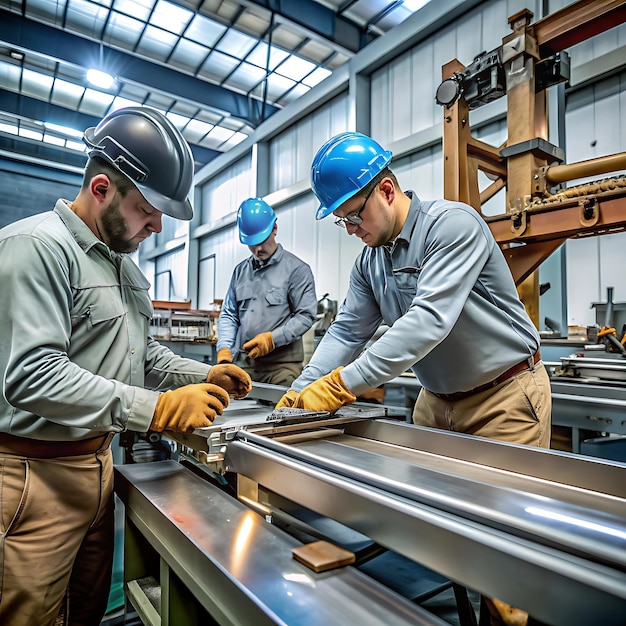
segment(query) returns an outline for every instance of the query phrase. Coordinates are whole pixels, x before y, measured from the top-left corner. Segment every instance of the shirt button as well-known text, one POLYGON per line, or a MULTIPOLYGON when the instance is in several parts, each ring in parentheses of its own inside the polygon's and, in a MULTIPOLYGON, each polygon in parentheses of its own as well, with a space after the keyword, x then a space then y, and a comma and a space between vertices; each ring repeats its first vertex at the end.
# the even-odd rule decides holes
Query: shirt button
POLYGON ((135 354, 136 350, 133 348, 131 348, 130 352, 131 354, 135 354))

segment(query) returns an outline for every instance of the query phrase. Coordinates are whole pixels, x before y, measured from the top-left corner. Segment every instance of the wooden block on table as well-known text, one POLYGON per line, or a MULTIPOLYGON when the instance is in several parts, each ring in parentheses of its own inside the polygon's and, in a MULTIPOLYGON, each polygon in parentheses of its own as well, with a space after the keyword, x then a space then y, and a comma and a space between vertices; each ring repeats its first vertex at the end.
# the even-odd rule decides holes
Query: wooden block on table
POLYGON ((319 540, 293 549, 292 554, 294 558, 316 572, 321 572, 355 563, 355 554, 350 551, 323 540, 319 540))

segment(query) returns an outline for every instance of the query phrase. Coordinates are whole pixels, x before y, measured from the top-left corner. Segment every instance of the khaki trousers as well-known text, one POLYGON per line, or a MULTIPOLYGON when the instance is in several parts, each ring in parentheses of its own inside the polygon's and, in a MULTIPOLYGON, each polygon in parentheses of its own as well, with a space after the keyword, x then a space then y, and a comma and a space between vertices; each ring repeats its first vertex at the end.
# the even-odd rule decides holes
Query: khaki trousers
POLYGON ((492 388, 459 400, 443 399, 423 389, 418 396, 413 412, 412 420, 415 424, 464 433, 505 441, 545 448, 550 448, 551 422, 551 397, 549 376, 543 364, 540 360, 533 369, 525 370, 492 388))
POLYGON ((67 626, 97 626, 105 614, 110 588, 114 539, 113 469, 111 450, 96 453, 48 459, 36 459, 0 452, 0 625, 5 626, 52 626, 65 600, 63 612, 67 626))

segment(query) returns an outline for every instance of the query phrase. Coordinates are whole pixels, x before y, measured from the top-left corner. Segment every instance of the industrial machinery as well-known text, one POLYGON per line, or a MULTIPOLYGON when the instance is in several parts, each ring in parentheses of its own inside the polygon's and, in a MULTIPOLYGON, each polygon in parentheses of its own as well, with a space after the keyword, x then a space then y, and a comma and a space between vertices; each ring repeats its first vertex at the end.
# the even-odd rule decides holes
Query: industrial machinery
POLYGON ((454 584, 462 625, 477 623, 463 590, 469 589, 525 608, 536 620, 553 625, 623 624, 626 613, 626 464, 416 427, 394 417, 392 408, 355 404, 331 414, 271 409, 266 400, 278 397, 283 389, 255 384, 253 398, 234 402, 211 427, 176 437, 179 460, 116 467, 116 489, 126 506, 126 579, 129 597, 148 624, 207 624, 208 615, 219 624, 445 624, 421 605, 420 599, 454 584), (414 566, 411 592, 403 590, 401 573, 384 565, 391 554, 414 566), (308 557, 298 554, 305 546, 312 551, 308 557))
POLYGON ((463 201, 482 213, 482 205, 502 189, 506 190, 505 210, 502 214, 484 217, 503 250, 528 311, 539 328, 538 307, 539 286, 536 268, 567 239, 621 231, 626 228, 626 177, 619 175, 580 185, 561 188, 563 183, 581 178, 608 174, 626 169, 626 153, 613 154, 578 163, 564 164, 563 149, 548 142, 547 89, 569 79, 569 58, 565 49, 626 21, 626 2, 622 0, 579 0, 533 23, 531 11, 524 10, 508 19, 512 30, 495 50, 478 55, 467 68, 455 58, 442 67, 442 82, 437 90, 436 99, 443 107, 444 195, 446 199, 463 201), (502 146, 494 147, 472 136, 470 121, 470 111, 506 96, 508 137, 502 146), (478 171, 487 175, 491 182, 485 189, 479 190, 478 171))
MULTIPOLYGON (((236 624, 342 625, 417 624, 442 626, 445 622, 426 608, 428 598, 448 587, 454 590, 461 625, 476 626, 476 616, 469 597, 479 593, 527 610, 534 619, 551 626, 625 626, 626 614, 626 464, 577 454, 533 448, 407 424, 405 410, 356 403, 330 414, 271 409, 284 390, 256 384, 249 399, 234 401, 212 427, 173 438, 173 460, 116 466, 116 491, 126 506, 125 579, 128 597, 146 624, 184 626, 203 623, 236 624)), ((477 56, 467 68, 455 59, 444 67, 437 99, 444 108, 444 197, 464 201, 478 209, 501 189, 507 190, 506 213, 486 220, 505 254, 529 311, 537 317, 537 279, 531 274, 566 238, 626 229, 626 182, 620 176, 565 190, 558 188, 562 182, 626 168, 626 155, 618 154, 579 164, 564 165, 562 151, 547 140, 546 88, 568 78, 568 58, 563 49, 626 20, 626 0, 581 0, 533 24, 528 10, 510 18, 512 32, 498 49, 477 56), (506 144, 497 149, 470 136, 469 111, 506 95, 510 119, 506 144), (492 185, 479 192, 477 171, 488 173, 492 185)), ((554 364, 553 398, 566 424, 626 435, 626 388, 620 385, 626 361, 598 364, 619 378, 588 385, 596 364, 587 356, 569 358, 554 364), (607 422, 589 425, 598 414, 607 422)))

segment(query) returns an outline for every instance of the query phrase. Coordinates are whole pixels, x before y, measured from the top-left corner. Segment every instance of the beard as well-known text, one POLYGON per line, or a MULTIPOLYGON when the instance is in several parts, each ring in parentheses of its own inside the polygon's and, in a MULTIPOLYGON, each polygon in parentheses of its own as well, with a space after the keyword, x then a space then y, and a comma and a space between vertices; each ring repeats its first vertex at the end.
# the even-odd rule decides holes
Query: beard
POLYGON ((122 197, 117 191, 109 206, 102 216, 102 233, 109 248, 116 252, 127 254, 136 251, 140 242, 134 242, 129 235, 129 230, 128 225, 121 213, 120 209, 122 197))

